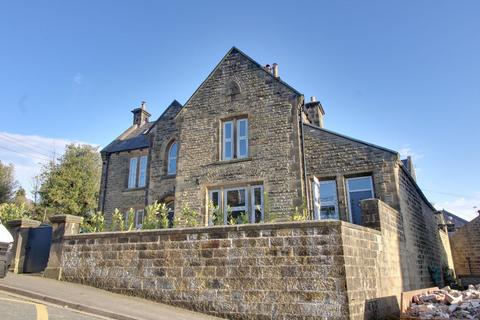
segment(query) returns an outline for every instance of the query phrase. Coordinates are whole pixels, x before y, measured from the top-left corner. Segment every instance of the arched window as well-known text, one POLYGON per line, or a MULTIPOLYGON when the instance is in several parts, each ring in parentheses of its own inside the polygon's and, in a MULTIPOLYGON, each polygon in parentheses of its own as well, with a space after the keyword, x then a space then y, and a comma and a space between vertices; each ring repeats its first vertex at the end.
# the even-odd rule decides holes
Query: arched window
POLYGON ((173 143, 172 143, 168 151, 168 157, 167 174, 171 175, 176 174, 177 164, 177 148, 178 150, 177 143, 175 142, 173 143))

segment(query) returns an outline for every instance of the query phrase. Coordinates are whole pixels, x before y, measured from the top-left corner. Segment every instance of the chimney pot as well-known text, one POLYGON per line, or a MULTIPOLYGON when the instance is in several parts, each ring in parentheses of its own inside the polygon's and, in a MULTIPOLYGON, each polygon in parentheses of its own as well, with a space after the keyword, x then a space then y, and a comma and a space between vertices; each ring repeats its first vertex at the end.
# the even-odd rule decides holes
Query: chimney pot
POLYGON ((278 65, 277 63, 273 63, 273 76, 276 78, 280 77, 279 76, 278 65))
POLYGON ((316 96, 311 96, 311 97, 310 101, 312 102, 316 102, 317 100, 316 96))

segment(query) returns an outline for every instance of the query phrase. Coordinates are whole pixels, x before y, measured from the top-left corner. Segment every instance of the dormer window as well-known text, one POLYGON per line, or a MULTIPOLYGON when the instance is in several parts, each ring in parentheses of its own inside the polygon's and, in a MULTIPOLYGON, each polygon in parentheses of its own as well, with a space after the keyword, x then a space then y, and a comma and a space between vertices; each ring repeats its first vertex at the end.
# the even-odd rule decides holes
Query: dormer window
POLYGON ((239 159, 248 157, 248 119, 246 118, 231 119, 233 120, 224 121, 222 125, 222 156, 221 160, 228 160, 239 159))

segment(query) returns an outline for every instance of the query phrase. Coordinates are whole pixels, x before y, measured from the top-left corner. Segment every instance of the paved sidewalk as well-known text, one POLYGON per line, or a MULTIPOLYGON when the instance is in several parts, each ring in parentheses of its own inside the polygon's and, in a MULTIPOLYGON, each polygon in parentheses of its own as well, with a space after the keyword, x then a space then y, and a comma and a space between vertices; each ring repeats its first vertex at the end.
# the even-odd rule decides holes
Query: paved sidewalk
POLYGON ((162 304, 143 299, 116 294, 103 290, 73 283, 58 281, 37 276, 31 275, 22 275, 9 273, 6 278, 0 280, 0 289, 5 291, 56 304, 78 310, 102 316, 120 320, 159 320, 188 319, 211 320, 217 318, 162 304))

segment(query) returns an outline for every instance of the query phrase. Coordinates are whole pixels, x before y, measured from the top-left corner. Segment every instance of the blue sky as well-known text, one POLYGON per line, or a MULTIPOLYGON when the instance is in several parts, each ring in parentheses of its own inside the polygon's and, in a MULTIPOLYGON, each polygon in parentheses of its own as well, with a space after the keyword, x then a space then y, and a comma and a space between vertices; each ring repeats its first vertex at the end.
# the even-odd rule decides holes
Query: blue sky
POLYGON ((77 141, 104 146, 131 124, 131 110, 144 100, 155 119, 174 98, 184 103, 228 50, 234 45, 262 64, 278 62, 281 78, 308 97, 316 95, 326 110, 326 128, 412 155, 417 168, 418 182, 433 203, 467 218, 475 217, 474 206, 480 206, 479 134, 480 99, 480 1, 293 1, 287 2, 271 1, 168 1, 2 1, 0 5, 0 106, 2 118, 0 125, 0 160, 17 165, 17 177, 26 189, 31 189, 30 176, 39 171, 37 163, 54 154, 60 155, 66 142, 77 141))

